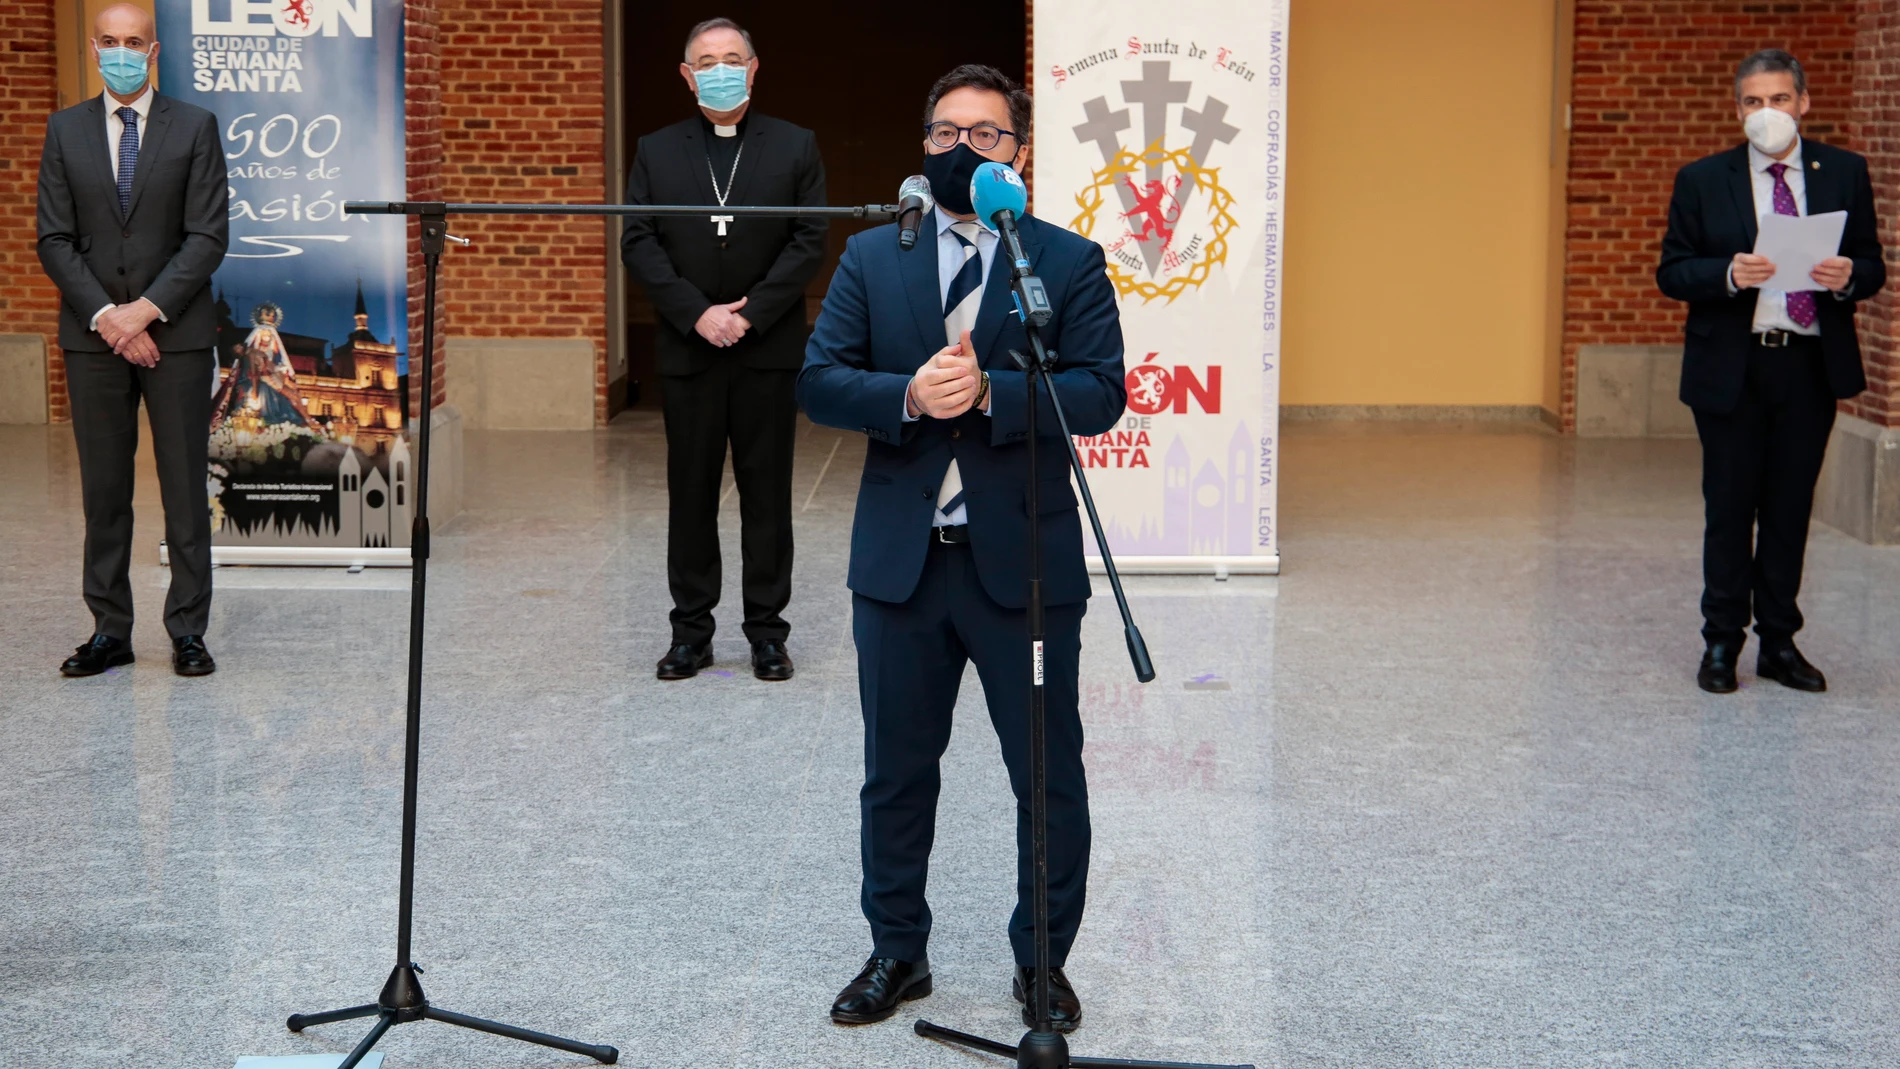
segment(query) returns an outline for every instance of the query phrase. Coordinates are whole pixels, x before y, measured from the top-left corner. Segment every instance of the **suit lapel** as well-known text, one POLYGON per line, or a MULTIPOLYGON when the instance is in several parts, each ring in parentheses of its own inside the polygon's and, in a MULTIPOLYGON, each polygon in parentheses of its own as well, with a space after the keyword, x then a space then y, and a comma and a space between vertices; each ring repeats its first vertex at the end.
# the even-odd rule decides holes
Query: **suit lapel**
POLYGON ((169 99, 155 94, 152 106, 148 112, 145 129, 141 131, 139 149, 126 217, 128 221, 135 212, 150 173, 157 160, 157 155, 171 124, 169 99))
POLYGON ((681 144, 683 164, 687 173, 693 176, 700 195, 698 199, 701 204, 716 204, 716 197, 710 179, 708 150, 703 141, 703 131, 696 120, 685 128, 681 144))
MULTIPOLYGON (((985 286, 984 294, 975 326, 972 332, 972 340, 982 364, 1009 369, 1014 364, 1004 358, 1001 363, 992 365, 992 361, 1005 355, 995 352, 997 339, 1005 323, 1015 313, 1011 283, 1011 268, 1006 251, 999 240, 985 286)), ((1024 217, 1019 223, 1019 235, 1033 272, 1039 263, 1042 247, 1038 228, 1040 224, 1031 217, 1024 217)))
POLYGON ((1748 249, 1752 250, 1757 242, 1759 223, 1754 202, 1753 180, 1747 146, 1743 145, 1731 153, 1729 163, 1730 172, 1729 187, 1742 220, 1748 249))
POLYGON ((917 245, 907 252, 899 251, 898 256, 905 292, 926 354, 934 353, 943 346, 944 324, 940 279, 938 273, 938 219, 934 210, 920 219, 917 245))
POLYGON ((1845 209, 1846 199, 1836 181, 1835 169, 1827 167, 1825 150, 1815 142, 1803 142, 1803 161, 1807 214, 1814 215, 1845 209))
POLYGON ((99 189, 116 211, 119 206, 109 143, 106 132, 106 114, 102 98, 94 95, 90 100, 81 120, 87 126, 81 139, 87 150, 89 158, 84 173, 96 176, 99 189))

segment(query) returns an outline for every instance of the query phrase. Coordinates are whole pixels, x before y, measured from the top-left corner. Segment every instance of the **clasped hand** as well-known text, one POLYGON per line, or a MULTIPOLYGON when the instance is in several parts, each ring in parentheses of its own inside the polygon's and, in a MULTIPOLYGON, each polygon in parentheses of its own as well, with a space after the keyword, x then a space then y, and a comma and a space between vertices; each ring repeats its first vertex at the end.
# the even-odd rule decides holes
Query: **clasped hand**
MULTIPOLYGON (((1746 253, 1737 253, 1733 259, 1731 272, 1736 289, 1741 290, 1757 288, 1770 280, 1778 269, 1767 257, 1746 253)), ((1811 271, 1810 276, 1814 282, 1833 292, 1844 291, 1851 282, 1853 263, 1852 259, 1837 256, 1824 260, 1811 271)))
POLYGON ((712 305, 704 311, 695 326, 696 332, 715 346, 728 347, 736 343, 750 328, 750 322, 737 313, 747 302, 748 298, 742 298, 736 302, 712 305))
POLYGON ((982 379, 970 332, 962 331, 961 340, 938 351, 915 373, 907 391, 907 407, 912 416, 928 415, 938 419, 949 419, 962 415, 970 409, 978 394, 982 379))
POLYGON ((159 359, 159 352, 147 329, 157 317, 157 308, 143 298, 126 304, 118 305, 102 313, 97 320, 97 330, 117 354, 133 363, 147 368, 154 367, 159 359))

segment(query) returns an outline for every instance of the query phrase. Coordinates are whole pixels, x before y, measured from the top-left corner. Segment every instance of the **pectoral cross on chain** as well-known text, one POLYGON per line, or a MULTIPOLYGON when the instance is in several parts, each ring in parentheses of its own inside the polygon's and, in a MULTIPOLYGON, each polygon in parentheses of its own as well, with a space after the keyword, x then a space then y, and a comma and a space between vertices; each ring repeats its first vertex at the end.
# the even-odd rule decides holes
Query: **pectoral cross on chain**
MULTIPOLYGON (((743 141, 735 155, 724 192, 720 190, 716 174, 713 170, 709 152, 707 161, 709 174, 719 206, 724 209, 728 196, 731 194, 738 164, 743 155, 743 141)), ((724 236, 728 235, 727 224, 736 220, 734 215, 715 215, 708 216, 710 220, 717 224, 717 236, 724 236)))

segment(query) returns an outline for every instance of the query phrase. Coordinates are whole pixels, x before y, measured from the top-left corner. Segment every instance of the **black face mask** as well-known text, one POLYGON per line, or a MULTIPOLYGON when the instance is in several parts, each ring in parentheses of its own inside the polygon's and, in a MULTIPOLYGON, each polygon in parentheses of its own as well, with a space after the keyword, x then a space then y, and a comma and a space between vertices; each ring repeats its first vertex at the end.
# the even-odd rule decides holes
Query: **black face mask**
POLYGON ((974 211, 970 190, 971 182, 978 167, 989 160, 964 143, 960 142, 952 149, 941 153, 927 153, 923 165, 923 174, 929 183, 932 195, 936 202, 950 212, 967 215, 974 211))

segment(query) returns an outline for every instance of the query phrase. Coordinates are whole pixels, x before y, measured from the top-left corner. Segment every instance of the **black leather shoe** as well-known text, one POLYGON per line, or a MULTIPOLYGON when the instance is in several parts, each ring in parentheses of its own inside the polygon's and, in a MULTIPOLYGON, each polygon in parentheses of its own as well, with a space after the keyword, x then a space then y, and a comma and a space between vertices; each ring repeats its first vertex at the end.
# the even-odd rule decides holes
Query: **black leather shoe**
POLYGON ((202 676, 212 674, 217 666, 200 635, 174 637, 174 668, 177 675, 184 676, 202 676))
POLYGON ((1738 688, 1736 668, 1740 645, 1722 641, 1709 643, 1698 672, 1697 681, 1701 689, 1711 693, 1726 694, 1735 692, 1738 688))
POLYGON ((900 1003, 924 998, 932 993, 932 979, 927 958, 915 963, 889 958, 872 957, 853 981, 842 990, 835 1000, 830 1012, 831 1021, 838 1024, 855 1025, 874 1023, 892 1017, 900 1003))
POLYGON ((791 679, 794 673, 794 666, 783 642, 776 640, 753 642, 751 657, 755 678, 766 681, 785 681, 791 679))
POLYGON ((63 675, 70 677, 82 677, 96 675, 114 667, 133 663, 135 659, 133 651, 128 641, 115 638, 99 633, 94 633, 87 643, 76 648, 75 654, 65 660, 60 669, 63 675))
POLYGON ((682 643, 672 647, 666 656, 658 662, 656 675, 659 680, 679 680, 693 677, 701 670, 712 666, 714 662, 712 650, 709 644, 703 648, 696 648, 689 644, 682 643))
MULTIPOLYGON (((1057 1033, 1071 1033, 1081 1024, 1082 1010, 1079 998, 1061 968, 1053 968, 1050 973, 1051 1022, 1057 1033)), ((1027 1027, 1035 1027, 1034 1012, 1028 1001, 1033 985, 1033 967, 1017 966, 1012 986, 1013 996, 1023 1005, 1022 1018, 1027 1027)))
POLYGON ((1757 664, 1757 675, 1763 679, 1773 680, 1793 689, 1815 693, 1826 692, 1825 676, 1806 659, 1792 644, 1772 651, 1765 651, 1760 654, 1757 664))

